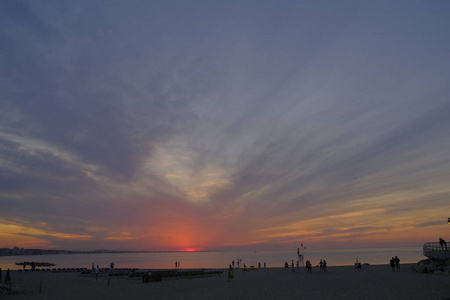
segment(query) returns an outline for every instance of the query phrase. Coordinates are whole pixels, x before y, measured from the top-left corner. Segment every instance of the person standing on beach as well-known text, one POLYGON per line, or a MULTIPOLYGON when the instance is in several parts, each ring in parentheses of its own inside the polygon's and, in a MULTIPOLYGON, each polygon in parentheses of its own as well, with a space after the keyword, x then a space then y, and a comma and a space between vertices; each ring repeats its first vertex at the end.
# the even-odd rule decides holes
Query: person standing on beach
POLYGON ((322 258, 319 263, 320 271, 322 271, 323 265, 323 263, 322 258))
POLYGON ((229 265, 228 276, 228 282, 232 282, 234 277, 234 274, 233 270, 232 265, 229 265))
POLYGON ((394 270, 395 272, 395 260, 393 256, 390 261, 390 266, 393 272, 394 270))
POLYGON ((323 271, 326 272, 327 264, 326 260, 323 260, 323 271))
POLYGON ((399 271, 400 269, 400 260, 396 255, 394 259, 396 270, 399 271))
POLYGON ((306 264, 307 273, 312 273, 312 269, 311 264, 309 260, 308 261, 307 259, 306 264))

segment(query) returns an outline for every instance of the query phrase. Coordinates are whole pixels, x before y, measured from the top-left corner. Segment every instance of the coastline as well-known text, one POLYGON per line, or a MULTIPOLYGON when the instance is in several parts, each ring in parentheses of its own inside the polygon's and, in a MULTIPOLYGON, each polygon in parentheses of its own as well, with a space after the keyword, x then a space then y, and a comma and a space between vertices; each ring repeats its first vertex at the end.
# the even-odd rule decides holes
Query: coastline
MULTIPOLYGON (((148 268, 157 269, 173 268, 175 262, 181 262, 181 268, 220 268, 227 267, 233 260, 242 259, 240 263, 246 263, 247 266, 267 263, 267 267, 283 267, 285 262, 298 261, 297 251, 285 251, 268 250, 266 251, 243 251, 203 252, 199 251, 189 252, 165 252, 131 253, 108 253, 86 254, 65 254, 22 256, 0 256, 0 268, 15 270, 22 268, 15 263, 27 261, 54 263, 56 268, 78 268, 85 267, 90 268, 93 263, 101 268, 109 267, 111 262, 115 262, 117 268, 135 268, 144 269, 148 268)), ((421 247, 399 247, 395 248, 374 248, 309 250, 304 254, 304 258, 310 260, 315 266, 322 259, 326 259, 329 266, 339 266, 354 265, 356 258, 362 263, 368 263, 372 265, 389 263, 390 257, 397 256, 401 259, 401 263, 415 263, 424 258, 421 247)))
MULTIPOLYGON (((450 297, 450 290, 448 286, 449 276, 417 273, 412 270, 413 264, 402 264, 399 272, 392 272, 388 265, 371 265, 356 269, 352 266, 332 266, 327 268, 327 273, 314 268, 312 274, 307 274, 305 269, 301 268, 299 272, 281 268, 268 268, 245 272, 240 269, 235 269, 235 276, 232 282, 227 281, 227 269, 213 269, 223 271, 222 275, 193 278, 165 279, 159 282, 142 283, 142 278, 100 276, 96 279, 95 275, 83 275, 78 272, 53 272, 49 271, 33 272, 11 271, 11 278, 13 285, 27 290, 22 294, 15 294, 13 299, 60 299, 64 300, 77 299, 141 299, 145 298, 166 299, 285 299, 445 299, 450 297)), ((181 271, 187 271, 190 269, 177 269, 181 271)))

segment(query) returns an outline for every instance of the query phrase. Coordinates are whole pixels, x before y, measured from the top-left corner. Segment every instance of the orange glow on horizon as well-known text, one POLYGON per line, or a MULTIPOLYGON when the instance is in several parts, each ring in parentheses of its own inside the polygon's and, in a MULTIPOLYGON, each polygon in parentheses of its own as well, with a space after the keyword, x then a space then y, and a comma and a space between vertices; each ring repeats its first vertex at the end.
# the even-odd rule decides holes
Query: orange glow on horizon
POLYGON ((190 252, 201 251, 200 249, 196 248, 183 248, 185 249, 181 249, 178 251, 190 252))

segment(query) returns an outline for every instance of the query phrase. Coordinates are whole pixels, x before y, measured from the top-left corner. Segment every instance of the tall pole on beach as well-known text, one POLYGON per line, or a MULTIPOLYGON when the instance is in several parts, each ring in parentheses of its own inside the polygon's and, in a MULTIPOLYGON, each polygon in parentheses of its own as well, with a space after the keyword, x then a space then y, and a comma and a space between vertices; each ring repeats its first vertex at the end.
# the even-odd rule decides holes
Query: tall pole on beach
MULTIPOLYGON (((304 261, 304 251, 305 247, 304 247, 303 243, 301 243, 302 249, 302 256, 303 260, 301 261, 304 261)), ((303 267, 303 262, 302 265, 303 267)))
POLYGON ((304 247, 302 241, 301 244, 301 256, 300 254, 299 247, 297 250, 297 254, 299 258, 299 262, 300 261, 303 268, 304 264, 304 247))

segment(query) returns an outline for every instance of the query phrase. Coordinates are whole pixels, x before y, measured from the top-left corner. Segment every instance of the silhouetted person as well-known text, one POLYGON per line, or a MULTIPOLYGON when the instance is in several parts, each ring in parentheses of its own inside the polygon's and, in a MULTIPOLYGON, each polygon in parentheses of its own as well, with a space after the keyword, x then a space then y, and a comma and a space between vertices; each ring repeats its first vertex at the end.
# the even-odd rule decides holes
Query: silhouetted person
POLYGON ((393 256, 390 261, 390 266, 393 272, 394 270, 395 272, 395 260, 393 256))
POLYGON ((447 248, 446 241, 441 238, 439 238, 439 242, 442 249, 444 249, 444 245, 446 250, 447 248))
POLYGON ((394 259, 396 270, 399 271, 400 269, 400 260, 396 255, 394 259))
POLYGON ((307 260, 306 263, 307 273, 312 273, 312 266, 309 260, 307 260))
POLYGON ((327 264, 326 260, 323 260, 323 268, 324 272, 326 272, 327 264))
POLYGON ((232 281, 234 277, 234 275, 232 265, 229 265, 228 276, 228 282, 232 281))

